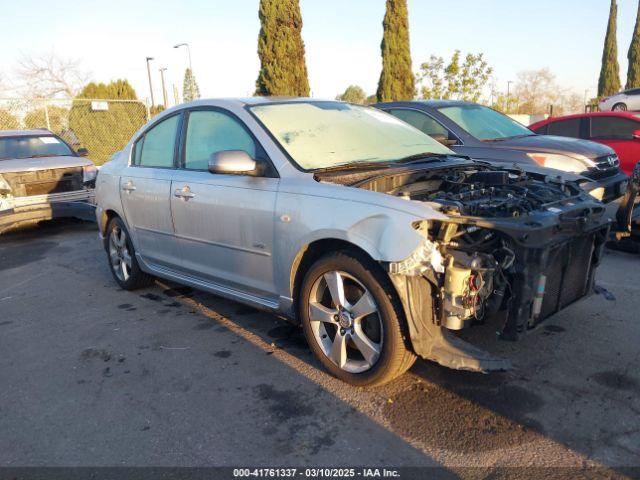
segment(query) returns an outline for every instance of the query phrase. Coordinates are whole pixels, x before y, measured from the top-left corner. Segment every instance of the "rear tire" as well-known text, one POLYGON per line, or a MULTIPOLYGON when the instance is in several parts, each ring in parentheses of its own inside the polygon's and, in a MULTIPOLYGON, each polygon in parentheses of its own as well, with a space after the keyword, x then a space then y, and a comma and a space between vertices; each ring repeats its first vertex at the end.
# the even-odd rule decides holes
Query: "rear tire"
POLYGON ((627 110, 628 109, 626 104, 624 103, 617 103, 612 107, 612 111, 615 111, 626 112, 627 110))
POLYGON ((416 358, 415 354, 407 348, 402 309, 389 280, 379 266, 358 252, 342 251, 325 255, 313 264, 305 276, 300 290, 299 313, 305 336, 311 349, 326 370, 339 379, 354 386, 374 386, 386 383, 403 374, 412 366, 416 358))
POLYGON ((111 272, 115 280, 122 289, 130 291, 150 286, 154 282, 154 278, 141 270, 137 261, 135 254, 135 250, 128 231, 120 218, 115 217, 107 224, 106 235, 106 250, 111 272))

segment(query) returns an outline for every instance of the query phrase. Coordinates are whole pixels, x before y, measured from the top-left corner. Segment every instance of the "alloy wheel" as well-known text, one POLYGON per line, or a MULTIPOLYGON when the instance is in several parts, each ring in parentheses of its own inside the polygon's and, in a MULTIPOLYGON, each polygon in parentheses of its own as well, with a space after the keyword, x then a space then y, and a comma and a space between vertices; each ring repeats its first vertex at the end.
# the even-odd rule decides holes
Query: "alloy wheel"
POLYGON ((132 265, 132 259, 127 244, 126 231, 117 225, 112 229, 109 241, 109 257, 111 262, 111 266, 115 274, 120 281, 125 282, 130 278, 132 265))
POLYGON ((359 280, 343 271, 330 271, 325 273, 316 280, 311 288, 309 302, 309 315, 310 325, 316 341, 327 358, 344 371, 351 373, 361 373, 370 369, 376 364, 382 351, 383 335, 383 324, 380 312, 373 296, 359 280))

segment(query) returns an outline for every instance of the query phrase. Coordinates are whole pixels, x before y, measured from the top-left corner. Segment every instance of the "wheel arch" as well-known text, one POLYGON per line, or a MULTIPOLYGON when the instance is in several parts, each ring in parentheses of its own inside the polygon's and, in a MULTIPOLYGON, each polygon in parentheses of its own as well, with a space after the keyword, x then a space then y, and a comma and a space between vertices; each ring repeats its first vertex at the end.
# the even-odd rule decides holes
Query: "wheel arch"
POLYGON ((106 229, 109 223, 112 219, 117 217, 124 221, 123 217, 119 213, 112 209, 107 209, 102 212, 99 224, 98 226, 106 249, 106 229))
MULTIPOLYGON (((365 258, 373 264, 377 265, 381 272, 386 276, 388 275, 380 261, 375 259, 373 255, 364 248, 352 242, 343 239, 335 238, 323 238, 312 242, 306 245, 299 251, 294 259, 291 270, 289 279, 293 302, 292 309, 293 319, 298 323, 299 293, 305 275, 312 265, 320 258, 326 254, 338 251, 345 251, 354 253, 365 258)), ((391 290, 390 293, 400 300, 397 290, 390 278, 387 287, 391 290)))

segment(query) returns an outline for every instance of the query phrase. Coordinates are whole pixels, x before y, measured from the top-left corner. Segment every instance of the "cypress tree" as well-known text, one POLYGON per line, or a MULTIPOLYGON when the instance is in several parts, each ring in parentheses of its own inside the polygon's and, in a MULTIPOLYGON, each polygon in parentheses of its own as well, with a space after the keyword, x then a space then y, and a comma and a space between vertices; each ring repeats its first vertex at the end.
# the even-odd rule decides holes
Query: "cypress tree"
POLYGON ((200 94, 198 85, 192 72, 190 68, 186 68, 185 72, 183 84, 183 98, 184 102, 189 102, 200 98, 200 94))
POLYGON ((626 87, 628 89, 640 87, 640 3, 639 1, 638 12, 636 19, 635 27, 631 44, 628 53, 628 69, 626 87))
POLYGON ((382 69, 377 92, 378 101, 387 101, 410 100, 414 98, 415 92, 415 81, 412 66, 410 50, 408 12, 406 0, 386 0, 386 11, 383 23, 383 39, 381 44, 382 58, 382 69))
POLYGON ((610 12, 603 53, 601 70, 598 85, 598 96, 607 96, 612 95, 620 91, 621 85, 619 74, 619 66, 617 58, 617 42, 616 38, 617 30, 617 7, 616 0, 611 0, 610 12))
POLYGON ((299 4, 299 0, 260 0, 259 15, 261 26, 258 42, 258 54, 261 62, 261 66, 256 84, 256 95, 267 96, 277 95, 290 96, 308 96, 310 92, 307 74, 304 43, 301 36, 303 23, 299 4))

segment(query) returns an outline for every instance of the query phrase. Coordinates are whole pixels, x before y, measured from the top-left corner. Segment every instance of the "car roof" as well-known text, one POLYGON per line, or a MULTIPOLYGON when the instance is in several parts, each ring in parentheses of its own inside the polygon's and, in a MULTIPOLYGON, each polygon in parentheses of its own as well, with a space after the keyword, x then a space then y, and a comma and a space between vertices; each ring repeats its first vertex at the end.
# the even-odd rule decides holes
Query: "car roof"
POLYGON ((239 107, 278 103, 293 103, 316 102, 324 102, 328 101, 333 102, 338 102, 337 100, 323 99, 307 97, 273 96, 267 97, 256 96, 258 97, 218 98, 207 98, 201 99, 191 102, 178 105, 177 107, 181 108, 188 107, 193 105, 222 104, 230 105, 234 104, 239 107))
POLYGON ((607 111, 603 112, 594 112, 577 114, 567 115, 555 117, 550 117, 544 120, 539 121, 532 124, 531 126, 543 125, 549 123, 555 122, 561 120, 580 118, 605 117, 613 117, 628 118, 640 122, 640 113, 628 112, 618 112, 607 111))
POLYGON ((432 99, 427 100, 417 100, 405 101, 387 102, 383 102, 375 104, 375 106, 394 105, 398 105, 402 104, 407 105, 423 105, 427 107, 434 108, 438 108, 454 106, 461 106, 465 105, 474 106, 479 104, 473 102, 469 102, 460 100, 432 99))
POLYGON ((28 130, 0 130, 0 137, 11 137, 32 136, 53 135, 53 133, 46 129, 32 129, 28 130))

